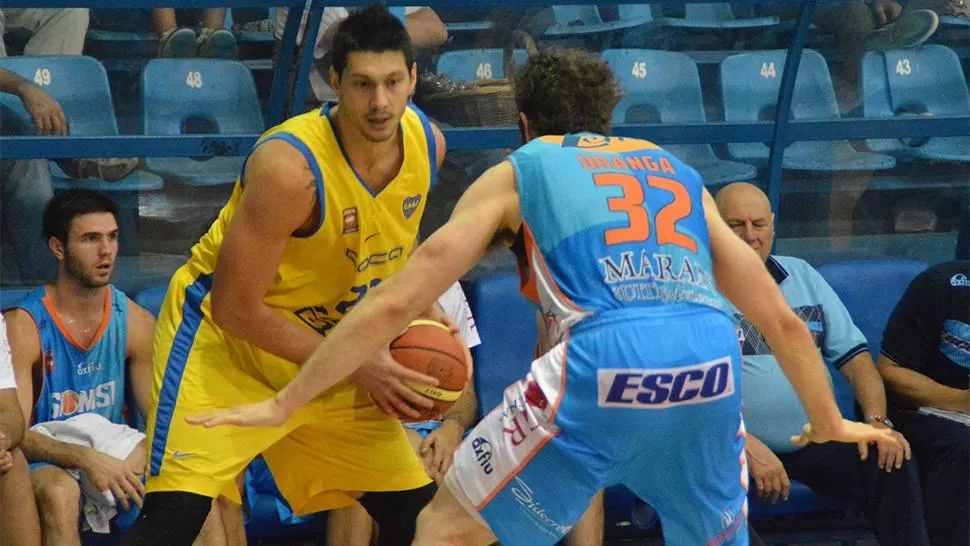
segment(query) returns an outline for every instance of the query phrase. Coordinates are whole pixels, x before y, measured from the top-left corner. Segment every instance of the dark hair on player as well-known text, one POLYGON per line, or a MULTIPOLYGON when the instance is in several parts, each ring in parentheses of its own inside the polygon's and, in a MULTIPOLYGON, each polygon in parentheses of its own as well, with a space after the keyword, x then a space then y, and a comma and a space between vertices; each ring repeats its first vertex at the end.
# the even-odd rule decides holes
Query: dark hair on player
POLYGON ((560 135, 578 132, 591 132, 607 135, 610 131, 611 114, 619 96, 617 81, 608 64, 601 58, 576 49, 553 49, 543 50, 531 57, 514 79, 517 107, 529 121, 532 132, 537 136, 550 135, 560 135))
POLYGON ((79 216, 95 213, 112 213, 117 223, 119 213, 116 203, 103 194, 93 190, 77 188, 56 195, 45 207, 43 215, 43 235, 46 240, 53 236, 66 245, 72 221, 79 216))
POLYGON ((347 66, 350 54, 356 52, 380 52, 399 51, 404 55, 408 71, 414 64, 414 56, 410 38, 402 22, 388 11, 385 6, 378 4, 352 13, 340 23, 334 36, 331 50, 332 56, 332 67, 340 77, 347 66))

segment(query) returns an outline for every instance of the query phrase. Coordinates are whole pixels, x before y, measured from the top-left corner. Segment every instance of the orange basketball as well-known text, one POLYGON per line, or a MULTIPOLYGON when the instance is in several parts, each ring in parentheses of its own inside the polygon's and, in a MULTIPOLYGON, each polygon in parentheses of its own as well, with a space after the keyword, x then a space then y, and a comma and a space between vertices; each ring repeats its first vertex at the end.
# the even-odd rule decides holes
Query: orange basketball
POLYGON ((435 406, 413 421, 422 421, 437 418, 445 411, 452 407, 461 395, 465 386, 467 377, 467 367, 464 348, 444 324, 429 320, 415 320, 410 323, 408 329, 390 344, 390 355, 400 364, 418 372, 437 378, 439 383, 436 387, 413 384, 409 385, 415 391, 434 401, 435 406))

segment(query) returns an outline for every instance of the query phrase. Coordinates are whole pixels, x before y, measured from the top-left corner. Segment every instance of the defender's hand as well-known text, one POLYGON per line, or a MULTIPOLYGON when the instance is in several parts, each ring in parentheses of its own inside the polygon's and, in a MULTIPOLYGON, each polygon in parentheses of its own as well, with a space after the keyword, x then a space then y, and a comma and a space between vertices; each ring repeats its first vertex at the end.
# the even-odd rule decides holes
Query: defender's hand
POLYGON ((186 422, 193 425, 199 425, 208 428, 225 425, 231 425, 245 427, 268 427, 281 426, 289 418, 289 414, 281 403, 275 397, 258 403, 242 405, 231 408, 214 411, 186 418, 186 422))

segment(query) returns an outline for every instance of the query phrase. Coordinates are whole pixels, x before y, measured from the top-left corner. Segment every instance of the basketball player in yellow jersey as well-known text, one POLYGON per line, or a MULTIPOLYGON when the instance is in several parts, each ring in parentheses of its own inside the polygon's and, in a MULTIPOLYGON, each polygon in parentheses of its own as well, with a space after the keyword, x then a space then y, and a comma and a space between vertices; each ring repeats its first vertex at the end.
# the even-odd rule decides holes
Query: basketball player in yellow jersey
POLYGON ((271 397, 291 380, 325 335, 369 291, 400 269, 414 246, 426 200, 445 152, 444 137, 408 100, 416 84, 416 69, 406 28, 382 7, 372 7, 348 16, 335 31, 330 79, 340 102, 296 117, 264 133, 251 153, 230 198, 211 228, 193 249, 191 259, 173 276, 155 331, 153 402, 148 425, 147 493, 141 519, 123 540, 125 546, 159 545, 190 546, 205 519, 213 497, 240 498, 233 479, 256 456, 262 453, 286 499, 298 515, 350 505, 358 499, 381 527, 381 544, 410 544, 418 512, 433 496, 433 484, 409 445, 400 422, 388 413, 418 415, 413 408, 429 404, 405 385, 405 381, 435 385, 435 380, 396 365, 384 349, 361 372, 320 398, 282 427, 209 431, 186 424, 187 416, 271 397))

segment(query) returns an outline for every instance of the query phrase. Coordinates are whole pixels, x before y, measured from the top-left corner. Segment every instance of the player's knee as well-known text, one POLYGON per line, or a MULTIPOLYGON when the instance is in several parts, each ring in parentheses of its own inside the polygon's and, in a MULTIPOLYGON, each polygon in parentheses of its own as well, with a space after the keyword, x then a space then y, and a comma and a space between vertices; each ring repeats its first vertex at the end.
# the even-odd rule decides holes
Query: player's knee
POLYGON ((76 480, 64 470, 54 467, 47 467, 34 472, 32 479, 36 501, 41 517, 45 520, 57 519, 55 520, 70 519, 75 520, 78 516, 78 508, 80 500, 80 488, 76 480))
POLYGON ((445 513, 435 507, 434 503, 430 503, 418 514, 414 546, 458 546, 465 543, 463 536, 459 529, 452 525, 445 513))

